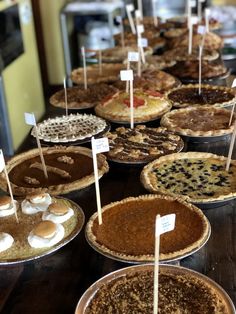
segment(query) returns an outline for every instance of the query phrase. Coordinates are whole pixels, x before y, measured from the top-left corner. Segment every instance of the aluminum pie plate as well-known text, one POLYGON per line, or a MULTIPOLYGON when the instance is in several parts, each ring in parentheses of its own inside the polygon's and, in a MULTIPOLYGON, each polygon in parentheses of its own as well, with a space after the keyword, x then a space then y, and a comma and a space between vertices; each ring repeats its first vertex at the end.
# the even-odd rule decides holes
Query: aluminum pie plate
POLYGON ((224 141, 229 140, 232 134, 232 133, 220 135, 214 136, 196 136, 184 135, 178 132, 176 133, 181 136, 186 142, 206 143, 211 142, 224 141))
MULTIPOLYGON (((93 244, 89 239, 87 235, 87 230, 86 228, 85 235, 86 239, 89 245, 97 252, 104 256, 117 261, 126 263, 131 264, 139 264, 143 263, 146 264, 152 262, 149 260, 140 260, 132 259, 134 260, 122 258, 112 254, 105 252, 101 249, 93 244)), ((209 231, 207 235, 202 244, 198 247, 184 254, 179 254, 181 255, 174 257, 176 258, 163 259, 159 261, 162 263, 167 263, 177 261, 189 256, 195 253, 201 249, 207 242, 208 241, 211 234, 211 227, 208 219, 206 217, 208 224, 208 229, 209 231)))
POLYGON ((64 246, 73 240, 80 232, 83 226, 85 221, 85 217, 83 211, 79 205, 68 199, 60 197, 56 197, 56 199, 59 199, 64 200, 68 202, 72 205, 72 209, 76 211, 77 211, 78 218, 76 227, 74 229, 68 236, 64 238, 58 243, 52 247, 51 248, 47 248, 44 252, 38 253, 33 256, 25 258, 19 259, 13 259, 9 260, 1 259, 0 257, 0 266, 7 265, 14 265, 21 264, 27 262, 34 261, 41 258, 49 255, 57 251, 64 246))
MULTIPOLYGON (((139 265, 127 267, 110 273, 97 281, 88 288, 82 296, 79 301, 75 310, 75 314, 85 314, 88 307, 95 294, 99 291, 99 289, 102 285, 107 284, 121 277, 142 271, 153 270, 153 264, 147 264, 145 265, 139 265)), ((222 300, 225 304, 227 312, 227 314, 235 314, 235 308, 233 303, 231 299, 224 289, 220 286, 214 281, 206 276, 193 270, 186 268, 178 266, 170 265, 166 265, 160 264, 160 270, 165 270, 174 275, 189 275, 195 278, 201 280, 215 290, 217 294, 222 300)))
POLYGON ((227 199, 219 200, 208 202, 190 202, 201 209, 211 209, 221 207, 227 205, 228 203, 236 198, 236 196, 228 198, 227 199))

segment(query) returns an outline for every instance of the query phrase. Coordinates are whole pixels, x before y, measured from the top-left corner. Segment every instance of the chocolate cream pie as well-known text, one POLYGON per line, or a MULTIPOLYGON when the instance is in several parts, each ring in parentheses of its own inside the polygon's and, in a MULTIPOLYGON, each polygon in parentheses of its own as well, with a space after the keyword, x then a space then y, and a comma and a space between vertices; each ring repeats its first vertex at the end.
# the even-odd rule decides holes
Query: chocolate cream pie
POLYGON ((194 251, 198 250, 207 240, 210 232, 210 226, 208 221, 201 211, 196 207, 180 199, 166 196, 154 195, 145 195, 143 196, 126 198, 121 201, 112 203, 105 206, 102 210, 102 218, 103 222, 100 226, 98 223, 97 212, 92 216, 87 224, 86 231, 87 238, 90 244, 98 251, 110 257, 124 261, 141 262, 154 261, 155 225, 155 219, 157 214, 163 215, 176 213, 176 225, 173 231, 166 233, 161 236, 160 247, 160 260, 174 260, 190 254, 194 251))
POLYGON ((198 204, 231 199, 236 196, 236 161, 232 159, 229 171, 225 171, 227 158, 225 157, 203 152, 189 152, 187 153, 181 153, 171 154, 157 159, 145 166, 141 174, 141 181, 146 189, 153 193, 158 193, 176 196, 181 196, 194 203, 198 204))
MULTIPOLYGON (((14 195, 19 195, 24 196, 33 192, 47 192, 54 195, 64 194, 74 190, 78 190, 86 187, 94 183, 94 175, 93 168, 92 153, 90 149, 78 146, 72 147, 55 146, 42 149, 48 175, 48 178, 45 178, 40 158, 38 149, 33 149, 17 155, 11 159, 9 161, 6 166, 14 195)), ((105 156, 101 154, 97 155, 99 178, 108 171, 108 165, 105 156)), ((7 182, 4 173, 0 173, 0 187, 7 192, 7 182)))

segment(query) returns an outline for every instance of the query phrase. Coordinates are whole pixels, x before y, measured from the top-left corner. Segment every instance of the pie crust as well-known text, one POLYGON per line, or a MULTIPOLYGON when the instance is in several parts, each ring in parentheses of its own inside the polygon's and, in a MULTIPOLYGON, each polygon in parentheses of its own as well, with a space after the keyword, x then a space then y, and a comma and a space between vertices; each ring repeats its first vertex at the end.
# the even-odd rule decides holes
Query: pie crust
POLYGON ((229 87, 213 85, 201 84, 201 95, 199 95, 199 84, 187 84, 189 85, 184 85, 173 89, 166 93, 166 96, 173 106, 178 108, 182 108, 190 106, 201 105, 205 105, 217 107, 226 107, 230 106, 234 104, 236 100, 236 95, 234 89, 229 87))
MULTIPOLYGON (((91 108, 99 104, 101 100, 109 95, 111 93, 113 93, 117 90, 113 86, 103 83, 99 83, 97 84, 89 85, 86 90, 84 87, 71 87, 67 88, 67 108, 70 109, 78 109, 76 110, 91 108)), ((62 108, 66 109, 65 98, 65 92, 63 88, 54 94, 50 98, 50 104, 56 107, 62 108)))
POLYGON ((234 128, 235 114, 232 120, 231 127, 229 124, 231 114, 230 110, 208 106, 198 106, 194 107, 189 107, 181 109, 173 110, 162 117, 161 121, 161 125, 165 127, 169 130, 178 134, 187 136, 208 137, 220 136, 232 133, 234 128))
MULTIPOLYGON (((134 122, 137 123, 147 122, 158 118, 171 109, 170 103, 164 98, 162 94, 153 91, 134 89, 134 122)), ((113 95, 107 100, 95 107, 95 111, 97 115, 102 117, 110 121, 118 123, 130 123, 130 110, 129 103, 130 95, 125 92, 120 91, 113 95)))
MULTIPOLYGON (((42 149, 48 173, 48 180, 44 176, 38 149, 33 149, 15 156, 9 160, 6 166, 14 195, 24 196, 34 192, 46 192, 52 195, 56 195, 68 193, 68 192, 85 188, 94 183, 94 178, 92 157, 92 153, 90 149, 78 146, 74 147, 70 146, 56 146, 52 147, 47 147, 42 149)), ((104 155, 100 154, 97 155, 99 178, 102 177, 104 173, 108 172, 109 168, 104 155)), ((8 191, 7 182, 3 171, 0 175, 0 186, 4 191, 8 191)))
POLYGON ((98 222, 97 213, 93 214, 86 227, 86 235, 89 242, 94 248, 103 254, 107 254, 111 257, 125 261, 140 262, 154 261, 155 227, 155 219, 157 214, 163 216, 169 214, 176 213, 176 222, 175 229, 162 235, 160 243, 160 260, 174 260, 190 254, 198 249, 207 241, 210 231, 210 226, 208 221, 200 209, 186 202, 179 198, 159 195, 145 195, 137 197, 130 197, 117 202, 111 203, 102 208, 102 214, 103 223, 99 226, 98 222))
MULTIPOLYGON (((179 46, 181 47, 177 47, 170 50, 165 51, 162 56, 162 57, 168 61, 174 60, 177 61, 194 60, 198 60, 199 56, 199 49, 197 48, 193 49, 191 54, 189 54, 187 49, 185 48, 187 47, 183 47, 179 46)), ((209 50, 205 49, 203 50, 202 59, 205 60, 212 61, 217 59, 219 56, 219 52, 216 50, 209 50)))
POLYGON ((110 159, 117 162, 126 163, 146 163, 159 157, 163 155, 166 155, 174 152, 178 152, 182 150, 184 146, 184 142, 179 136, 167 131, 165 128, 149 128, 144 125, 138 125, 132 129, 121 127, 112 132, 108 132, 107 135, 109 142, 110 149, 106 156, 110 159))
MULTIPOLYGON (((120 63, 106 63, 102 65, 102 74, 100 74, 100 70, 98 64, 91 65, 86 67, 87 71, 87 83, 89 84, 102 83, 107 83, 116 81, 118 78, 121 70, 125 70, 126 69, 124 64, 120 63)), ((77 84, 84 84, 84 70, 83 68, 80 68, 73 70, 71 76, 72 81, 77 84)))
POLYGON ((215 201, 228 200, 236 196, 236 161, 232 160, 228 173, 225 169, 227 158, 223 156, 219 156, 211 153, 195 152, 189 152, 187 153, 176 153, 165 156, 151 162, 142 169, 141 176, 141 182, 147 190, 153 193, 165 194, 173 196, 180 196, 191 202, 198 204, 204 203, 208 204, 215 201))

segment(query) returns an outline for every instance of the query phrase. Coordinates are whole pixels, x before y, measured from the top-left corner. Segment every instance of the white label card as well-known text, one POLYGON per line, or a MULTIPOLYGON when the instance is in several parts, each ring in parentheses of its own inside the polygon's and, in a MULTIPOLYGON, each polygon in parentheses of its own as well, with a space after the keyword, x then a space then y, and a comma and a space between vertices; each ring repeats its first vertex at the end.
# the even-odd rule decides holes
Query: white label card
POLYGON ((232 88, 236 87, 236 79, 234 79, 232 83, 232 87, 231 85, 232 88))
POLYGON ((138 62, 139 60, 139 53, 137 52, 128 52, 128 61, 133 62, 138 62))
POLYGON ((2 150, 0 150, 0 172, 2 172, 5 167, 5 162, 2 150))
POLYGON ((109 151, 109 142, 107 137, 102 138, 96 139, 92 138, 92 148, 93 152, 97 154, 100 153, 106 152, 109 151))
POLYGON ((120 73, 120 77, 122 81, 128 81, 133 80, 133 70, 121 70, 120 73))
POLYGON ((33 113, 24 113, 25 117, 25 123, 29 125, 36 126, 36 122, 35 117, 33 113))
POLYGON ((198 34, 204 35, 206 32, 206 27, 203 25, 199 25, 197 30, 198 34))
POLYGON ((193 25, 198 23, 198 17, 196 16, 192 16, 191 19, 191 24, 193 25))
POLYGON ((116 16, 116 20, 118 23, 122 23, 122 16, 116 16))
POLYGON ((190 7, 195 7, 196 5, 196 0, 190 0, 190 7))
POLYGON ((126 5, 126 10, 132 12, 130 11, 134 11, 134 5, 133 4, 130 4, 126 5))
POLYGON ((174 230, 175 226, 175 222, 176 214, 168 214, 170 215, 166 215, 158 219, 156 219, 156 224, 155 235, 157 236, 170 231, 174 230))
POLYGON ((135 17, 137 18, 141 18, 141 14, 140 10, 135 10, 135 17))
POLYGON ((144 25, 140 24, 141 25, 137 25, 137 30, 138 34, 140 34, 144 32, 144 25))
POLYGON ((138 38, 138 46, 141 47, 147 47, 148 46, 148 42, 147 38, 138 38))

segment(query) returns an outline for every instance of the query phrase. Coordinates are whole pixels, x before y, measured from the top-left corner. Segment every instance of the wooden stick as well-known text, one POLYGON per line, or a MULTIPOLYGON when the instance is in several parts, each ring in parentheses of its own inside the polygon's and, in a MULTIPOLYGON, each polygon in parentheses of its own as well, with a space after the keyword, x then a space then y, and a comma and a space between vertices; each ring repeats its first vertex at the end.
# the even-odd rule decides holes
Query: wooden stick
POLYGON ((141 77, 141 54, 140 47, 138 47, 139 56, 138 63, 138 70, 137 73, 138 71, 138 76, 141 77))
POLYGON ((67 95, 66 80, 66 76, 64 79, 64 88, 65 98, 65 102, 66 116, 68 116, 68 100, 67 95))
POLYGON ((228 126, 231 126, 233 115, 234 115, 235 103, 234 103, 232 107, 230 118, 228 126))
POLYGON ((188 50, 188 54, 192 54, 192 44, 193 30, 193 25, 191 21, 191 20, 190 18, 189 33, 189 37, 188 50))
MULTIPOLYGON (((129 80, 127 80, 126 83, 126 93, 129 93, 129 80)), ((127 70, 131 69, 130 68, 130 62, 127 58, 127 70)))
POLYGON ((234 129, 231 139, 230 146, 227 159, 226 166, 226 171, 229 171, 230 163, 231 163, 231 159, 233 151, 235 141, 236 133, 236 119, 234 125, 234 129))
POLYGON ((199 88, 198 93, 200 96, 201 92, 201 86, 202 70, 202 54, 203 46, 200 45, 199 48, 199 88))
POLYGON ((133 129, 134 127, 134 113, 133 98, 133 80, 130 80, 130 128, 133 129))
POLYGON ((197 11, 199 23, 201 23, 202 17, 202 4, 200 0, 198 0, 197 9, 197 11))
POLYGON ((121 43, 123 49, 125 46, 124 31, 124 27, 122 17, 121 19, 120 25, 121 29, 121 43))
POLYGON ((5 166, 4 168, 4 174, 5 174, 8 186, 9 193, 11 198, 12 205, 14 209, 14 212, 17 223, 19 223, 18 215, 17 214, 17 210, 14 200, 12 191, 10 182, 9 177, 5 166))
POLYGON ((137 3, 138 9, 140 12, 140 17, 142 21, 143 19, 143 7, 142 0, 138 0, 137 2, 139 3, 137 3))
POLYGON ((136 31, 133 19, 131 13, 131 12, 133 8, 133 6, 131 5, 126 5, 126 10, 128 19, 130 24, 131 30, 133 34, 136 34, 136 31))
POLYGON ((81 52, 83 60, 83 66, 84 82, 84 88, 86 91, 87 87, 87 70, 86 65, 85 52, 85 48, 83 47, 81 47, 81 52))
MULTIPOLYGON (((159 276, 159 260, 160 242, 160 234, 156 232, 155 233, 155 253, 154 272, 154 299, 153 310, 153 314, 157 314, 158 312, 158 294, 159 276)), ((160 218, 160 215, 157 215, 156 218, 156 224, 157 226, 157 222, 160 218)))
POLYGON ((46 167, 45 162, 43 155, 43 154, 40 142, 38 134, 38 130, 37 125, 34 126, 35 130, 36 140, 39 151, 39 153, 41 161, 43 167, 43 171, 46 179, 48 179, 48 175, 46 167))
POLYGON ((99 55, 99 75, 102 75, 102 52, 100 48, 98 53, 99 55))
POLYGON ((205 11, 205 20, 206 32, 209 32, 209 12, 210 14, 209 8, 206 8, 205 11))

